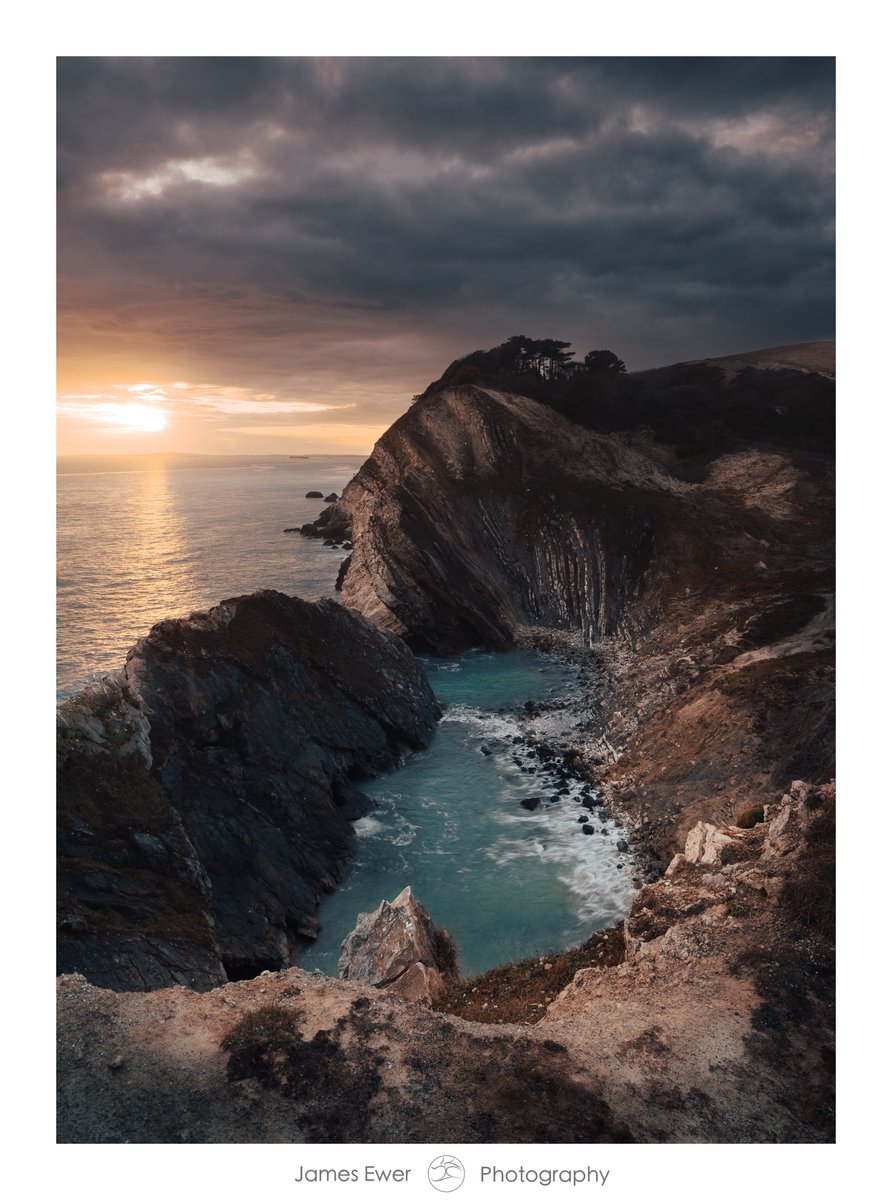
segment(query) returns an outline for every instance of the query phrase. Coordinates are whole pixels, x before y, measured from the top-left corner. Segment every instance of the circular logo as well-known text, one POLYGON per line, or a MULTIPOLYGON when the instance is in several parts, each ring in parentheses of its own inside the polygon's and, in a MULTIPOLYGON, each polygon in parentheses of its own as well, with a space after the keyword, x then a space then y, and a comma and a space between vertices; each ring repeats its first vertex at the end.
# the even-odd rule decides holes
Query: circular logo
POLYGON ((433 1160, 428 1169, 428 1178, 431 1185, 440 1192, 452 1192, 458 1189, 464 1181, 465 1171, 462 1162, 455 1157, 449 1154, 440 1156, 433 1160))

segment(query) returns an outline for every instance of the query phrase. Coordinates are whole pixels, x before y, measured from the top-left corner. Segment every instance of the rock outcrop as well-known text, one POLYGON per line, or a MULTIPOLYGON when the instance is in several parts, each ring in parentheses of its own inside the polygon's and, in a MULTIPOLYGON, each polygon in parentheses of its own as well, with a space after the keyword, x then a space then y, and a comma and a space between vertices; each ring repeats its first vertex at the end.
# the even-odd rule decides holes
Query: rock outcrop
POLYGON ((615 631, 625 604, 639 589, 653 555, 654 535, 667 497, 682 497, 690 488, 637 449, 575 426, 533 400, 476 387, 447 390, 418 403, 388 431, 338 501, 315 524, 321 536, 351 536, 354 551, 341 583, 343 601, 421 648, 447 654, 478 643, 503 648, 513 643, 518 628, 533 625, 581 629, 590 641, 615 631))
POLYGON ((413 896, 410 887, 406 887, 392 902, 383 901, 374 912, 360 914, 355 927, 344 941, 339 962, 339 974, 341 978, 372 985, 406 999, 429 1003, 460 980, 454 946, 447 932, 435 928, 429 915, 413 896))
POLYGON ((356 782, 390 769, 432 737, 440 712, 423 672, 400 641, 332 601, 306 602, 271 591, 225 601, 211 611, 160 623, 130 651, 124 670, 67 701, 59 712, 59 969, 79 971, 100 986, 149 989, 176 981, 203 988, 289 964, 297 939, 315 936, 314 911, 323 892, 335 886, 351 848, 351 822, 368 809, 356 782))

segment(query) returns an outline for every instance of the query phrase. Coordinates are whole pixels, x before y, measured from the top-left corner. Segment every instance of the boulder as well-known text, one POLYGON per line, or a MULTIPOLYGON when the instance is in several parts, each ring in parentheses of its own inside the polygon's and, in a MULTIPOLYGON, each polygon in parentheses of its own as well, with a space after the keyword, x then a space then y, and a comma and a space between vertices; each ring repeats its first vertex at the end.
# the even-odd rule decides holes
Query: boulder
POLYGON ((685 845, 685 858, 689 863, 710 865, 719 862, 722 847, 732 842, 732 838, 720 832, 714 825, 699 821, 688 833, 685 845))
POLYGON ((789 793, 783 796, 777 808, 773 808, 763 857, 770 857, 777 854, 784 855, 797 848, 804 830, 829 797, 835 797, 835 784, 816 788, 803 781, 793 781, 789 793))
POLYGON ((383 901, 373 913, 360 913, 355 927, 343 943, 339 964, 340 978, 368 984, 391 992, 405 999, 429 1004, 446 990, 460 981, 454 946, 448 935, 436 929, 427 911, 416 900, 407 886, 392 902, 383 901))
POLYGON ((335 493, 331 493, 324 497, 324 503, 335 503, 338 499, 338 495, 335 493))
POLYGON ((311 499, 322 499, 324 494, 320 491, 313 490, 306 493, 306 498, 311 499))

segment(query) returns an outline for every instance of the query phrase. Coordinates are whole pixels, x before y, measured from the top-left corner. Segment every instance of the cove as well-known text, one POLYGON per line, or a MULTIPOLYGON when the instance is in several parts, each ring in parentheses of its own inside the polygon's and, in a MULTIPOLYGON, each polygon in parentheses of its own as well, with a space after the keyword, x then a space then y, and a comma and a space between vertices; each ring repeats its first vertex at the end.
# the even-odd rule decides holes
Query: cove
POLYGON ((631 862, 616 846, 624 831, 596 809, 589 819, 596 833, 584 835, 579 819, 597 794, 585 795, 581 781, 556 777, 553 764, 540 760, 525 739, 543 737, 551 746, 572 745, 581 714, 578 672, 571 667, 531 650, 518 649, 501 654, 473 651, 453 659, 422 658, 444 715, 432 744, 391 775, 359 785, 376 804, 374 812, 357 822, 355 857, 339 887, 323 900, 317 914, 322 926, 318 939, 298 953, 296 965, 336 976, 341 943, 354 926, 357 915, 395 897, 408 883, 436 924, 449 930, 458 945, 462 973, 469 977, 501 963, 572 946, 625 915, 634 893, 631 862), (523 706, 529 701, 546 705, 543 714, 530 718, 523 706), (542 803, 529 812, 519 802, 536 796, 542 803), (561 786, 569 790, 553 801, 561 786))

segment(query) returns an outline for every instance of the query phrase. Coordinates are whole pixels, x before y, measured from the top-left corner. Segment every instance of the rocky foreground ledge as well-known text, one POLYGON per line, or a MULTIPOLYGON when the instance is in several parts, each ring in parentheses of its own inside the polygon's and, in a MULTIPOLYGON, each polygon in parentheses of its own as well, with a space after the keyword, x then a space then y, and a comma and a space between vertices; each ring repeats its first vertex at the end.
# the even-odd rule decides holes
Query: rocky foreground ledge
POLYGON ((313 914, 323 892, 335 886, 351 849, 351 822, 368 810, 356 782, 391 769, 432 738, 440 712, 425 676, 401 641, 332 601, 309 602, 269 591, 225 601, 208 612, 159 623, 130 652, 124 670, 65 702, 58 717, 59 967, 107 988, 142 990, 178 983, 201 989, 291 964, 297 939, 314 936, 317 926, 313 914))
POLYGON ((746 818, 749 827, 699 825, 661 880, 641 890, 625 926, 624 962, 579 970, 535 1026, 470 1023, 398 996, 400 974, 379 984, 331 979, 294 968, 200 993, 179 986, 145 994, 96 989, 78 974, 59 979, 59 1139, 63 1142, 494 1142, 547 1143, 822 1142, 833 1137, 831 969, 834 788, 796 783, 776 804, 746 818))

